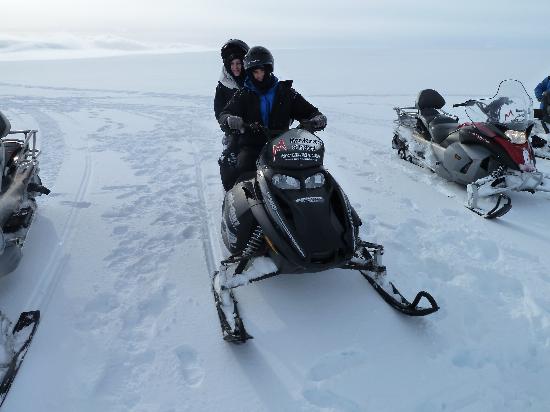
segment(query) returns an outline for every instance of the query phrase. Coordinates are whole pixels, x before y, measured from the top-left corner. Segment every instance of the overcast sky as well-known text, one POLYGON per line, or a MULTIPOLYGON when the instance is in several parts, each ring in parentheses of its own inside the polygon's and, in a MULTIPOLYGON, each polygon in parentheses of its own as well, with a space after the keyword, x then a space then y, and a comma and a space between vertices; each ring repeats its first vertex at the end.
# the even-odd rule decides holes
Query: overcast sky
POLYGON ((550 15, 550 0, 465 0, 449 2, 442 0, 337 0, 333 1, 291 0, 265 1, 177 0, 8 0, 2 3, 2 23, 0 33, 3 37, 26 35, 45 36, 55 33, 66 33, 78 35, 114 35, 145 42, 185 43, 216 47, 227 38, 239 36, 251 44, 265 44, 274 47, 341 47, 345 46, 386 47, 400 44, 421 47, 515 47, 548 48, 550 41, 547 20, 550 15))

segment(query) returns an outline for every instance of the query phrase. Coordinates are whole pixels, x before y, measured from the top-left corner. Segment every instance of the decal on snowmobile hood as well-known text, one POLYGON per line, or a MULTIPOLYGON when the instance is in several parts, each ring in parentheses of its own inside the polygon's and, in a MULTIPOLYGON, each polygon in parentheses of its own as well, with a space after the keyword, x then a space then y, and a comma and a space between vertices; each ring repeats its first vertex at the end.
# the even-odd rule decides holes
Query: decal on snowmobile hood
POLYGON ((291 129, 271 142, 271 151, 273 156, 271 165, 275 167, 296 169, 322 165, 324 153, 324 145, 321 139, 305 130, 299 129, 291 129))

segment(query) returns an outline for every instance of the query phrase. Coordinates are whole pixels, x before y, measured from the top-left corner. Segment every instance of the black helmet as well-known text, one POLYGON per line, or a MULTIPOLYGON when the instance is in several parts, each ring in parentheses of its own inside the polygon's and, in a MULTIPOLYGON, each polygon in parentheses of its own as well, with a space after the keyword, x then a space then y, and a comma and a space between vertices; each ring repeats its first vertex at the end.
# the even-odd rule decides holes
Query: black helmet
POLYGON ((248 71, 258 67, 265 67, 266 71, 273 72, 274 66, 274 59, 270 51, 264 47, 260 46, 253 46, 247 53, 244 58, 244 67, 245 71, 248 71))
POLYGON ((243 59, 245 55, 249 50, 249 46, 243 41, 238 39, 230 39, 222 46, 221 51, 221 56, 224 63, 228 58, 232 57, 232 59, 237 58, 243 59))

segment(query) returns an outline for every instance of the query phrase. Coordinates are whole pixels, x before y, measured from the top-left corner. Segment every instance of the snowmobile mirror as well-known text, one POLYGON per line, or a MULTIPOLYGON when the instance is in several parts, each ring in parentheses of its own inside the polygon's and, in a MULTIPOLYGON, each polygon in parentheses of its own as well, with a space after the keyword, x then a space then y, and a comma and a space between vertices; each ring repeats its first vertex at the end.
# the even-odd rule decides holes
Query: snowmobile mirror
POLYGON ((467 101, 462 103, 454 104, 453 103, 453 107, 463 107, 472 106, 474 105, 476 101, 474 100, 469 100, 467 101))

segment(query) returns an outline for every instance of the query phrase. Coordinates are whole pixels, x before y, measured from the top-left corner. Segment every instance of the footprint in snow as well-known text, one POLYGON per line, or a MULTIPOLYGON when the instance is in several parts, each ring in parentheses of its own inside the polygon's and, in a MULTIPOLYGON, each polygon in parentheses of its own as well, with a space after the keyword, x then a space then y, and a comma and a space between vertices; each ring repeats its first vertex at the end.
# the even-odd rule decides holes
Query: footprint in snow
POLYGON ((89 202, 82 202, 66 201, 62 201, 59 203, 75 208, 87 208, 91 206, 91 203, 89 202))
POLYGON ((356 403, 348 399, 334 393, 330 391, 317 388, 312 389, 307 389, 302 392, 303 397, 311 404, 319 408, 336 411, 349 412, 357 412, 365 410, 356 403))
POLYGON ((457 211, 450 209, 446 208, 442 208, 444 209, 441 209, 441 213, 446 216, 451 217, 455 217, 459 216, 459 213, 457 211))
POLYGON ((121 225, 119 226, 115 226, 112 231, 113 234, 116 235, 122 235, 128 232, 129 227, 126 225, 121 225))
POLYGON ((186 385, 194 388, 200 386, 204 379, 204 371, 200 365, 201 363, 196 351, 191 347, 187 345, 182 345, 175 349, 175 353, 179 363, 179 370, 186 385))
POLYGON ((350 369, 366 362, 366 354, 361 351, 350 349, 328 354, 320 359, 308 372, 308 377, 311 381, 320 382, 342 373, 350 369))

